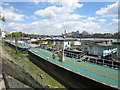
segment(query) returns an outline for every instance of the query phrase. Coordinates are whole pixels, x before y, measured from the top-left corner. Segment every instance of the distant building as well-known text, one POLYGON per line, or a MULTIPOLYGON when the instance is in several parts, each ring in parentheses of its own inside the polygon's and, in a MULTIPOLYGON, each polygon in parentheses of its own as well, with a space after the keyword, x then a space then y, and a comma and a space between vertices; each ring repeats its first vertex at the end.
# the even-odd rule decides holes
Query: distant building
POLYGON ((70 32, 66 34, 69 36, 76 37, 81 37, 79 36, 83 37, 91 35, 86 31, 81 32, 81 33, 78 31, 74 32, 70 32))
POLYGON ((104 45, 100 44, 102 45, 97 44, 95 45, 89 45, 88 48, 88 54, 93 55, 105 57, 111 55, 115 53, 117 53, 117 47, 114 45, 104 45))
POLYGON ((90 34, 86 31, 83 31, 81 34, 83 37, 88 36, 90 34))
POLYGON ((5 38, 5 35, 8 33, 6 31, 2 31, 1 29, 0 33, 1 33, 0 37, 3 38, 5 38))
POLYGON ((113 55, 114 60, 115 59, 118 59, 120 62, 120 41, 112 43, 115 45, 116 45, 117 49, 117 54, 113 55))
POLYGON ((71 32, 66 35, 71 36, 75 37, 73 36, 79 36, 79 31, 75 31, 77 32, 71 32))
POLYGON ((59 45, 63 45, 64 43, 64 48, 71 48, 71 42, 75 41, 74 42, 75 47, 76 46, 81 45, 80 41, 72 39, 73 40, 69 39, 66 39, 65 41, 62 39, 48 39, 44 40, 39 40, 43 43, 44 42, 49 42, 46 44, 50 43, 48 44, 53 44, 55 46, 59 45))
POLYGON ((106 33, 102 35, 104 35, 104 37, 110 37, 114 36, 110 33, 106 33))
POLYGON ((36 44, 39 39, 34 39, 34 38, 27 41, 31 44, 36 44))

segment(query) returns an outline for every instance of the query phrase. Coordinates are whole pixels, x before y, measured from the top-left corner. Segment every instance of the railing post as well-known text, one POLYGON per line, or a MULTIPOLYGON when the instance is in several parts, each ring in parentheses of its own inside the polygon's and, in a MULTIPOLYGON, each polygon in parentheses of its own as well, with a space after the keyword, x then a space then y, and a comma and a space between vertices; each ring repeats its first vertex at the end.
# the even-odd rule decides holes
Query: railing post
POLYGON ((112 69, 114 64, 112 60, 112 69))
POLYGON ((78 60, 78 56, 77 54, 77 58, 78 60))
POLYGON ((103 60, 103 66, 104 64, 104 58, 103 60))

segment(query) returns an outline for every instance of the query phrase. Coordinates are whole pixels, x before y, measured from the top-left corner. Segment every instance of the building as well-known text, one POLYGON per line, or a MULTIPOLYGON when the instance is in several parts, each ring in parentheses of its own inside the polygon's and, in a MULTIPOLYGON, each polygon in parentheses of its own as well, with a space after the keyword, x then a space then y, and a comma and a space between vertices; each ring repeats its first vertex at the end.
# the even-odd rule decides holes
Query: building
POLYGON ((88 45, 88 54, 93 55, 105 57, 111 55, 115 53, 117 53, 117 49, 116 45, 106 44, 95 44, 93 45, 88 45))
POLYGON ((77 32, 71 32, 66 35, 71 36, 76 37, 74 36, 78 37, 79 35, 79 31, 75 31, 77 32))
POLYGON ((117 48, 117 53, 111 57, 114 57, 112 58, 119 60, 120 62, 120 40, 119 42, 115 42, 113 43, 117 48))
POLYGON ((57 48, 58 47, 60 49, 63 48, 63 44, 65 49, 67 48, 67 49, 70 49, 71 48, 71 44, 73 41, 75 46, 81 45, 81 42, 79 40, 76 40, 76 39, 65 39, 65 40, 64 39, 44 39, 44 40, 40 40, 41 44, 44 44, 45 43, 49 45, 52 45, 57 48), (46 43, 47 42, 47 43, 46 43))
POLYGON ((0 33, 1 33, 0 37, 3 38, 5 38, 5 35, 8 33, 5 31, 1 31, 0 33))

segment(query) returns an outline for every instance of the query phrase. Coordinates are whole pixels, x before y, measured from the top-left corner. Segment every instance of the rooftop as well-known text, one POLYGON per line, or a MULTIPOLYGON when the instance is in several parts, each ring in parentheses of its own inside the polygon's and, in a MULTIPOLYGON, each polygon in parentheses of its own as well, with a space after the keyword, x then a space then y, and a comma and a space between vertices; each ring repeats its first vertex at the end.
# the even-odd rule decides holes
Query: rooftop
POLYGON ((105 44, 107 43, 97 43, 97 45, 102 46, 112 46, 112 44, 110 43, 105 44))

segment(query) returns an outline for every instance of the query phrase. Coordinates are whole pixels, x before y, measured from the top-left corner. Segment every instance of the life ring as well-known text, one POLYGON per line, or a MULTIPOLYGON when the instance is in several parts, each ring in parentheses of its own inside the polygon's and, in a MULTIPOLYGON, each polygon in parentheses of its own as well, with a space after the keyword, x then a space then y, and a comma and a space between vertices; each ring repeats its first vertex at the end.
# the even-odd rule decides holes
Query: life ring
POLYGON ((56 58, 54 53, 53 55, 52 53, 52 58, 55 59, 56 58))

